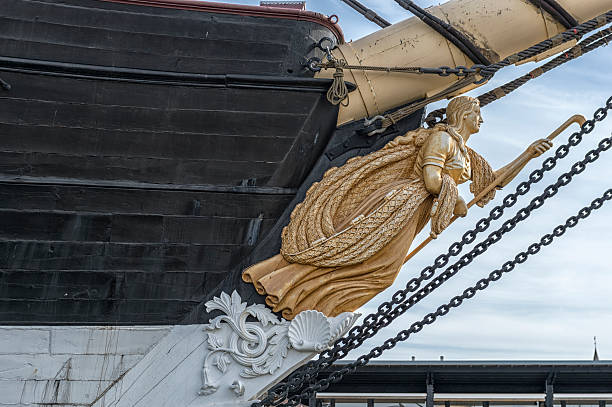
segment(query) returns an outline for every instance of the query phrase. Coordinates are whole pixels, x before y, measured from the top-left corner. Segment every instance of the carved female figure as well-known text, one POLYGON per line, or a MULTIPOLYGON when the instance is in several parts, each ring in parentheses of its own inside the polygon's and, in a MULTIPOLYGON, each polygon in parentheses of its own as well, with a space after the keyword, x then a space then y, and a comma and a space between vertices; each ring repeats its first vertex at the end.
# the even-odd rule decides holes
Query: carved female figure
MULTIPOLYGON (((289 225, 283 230, 281 253, 252 266, 243 272, 243 280, 252 283, 260 294, 265 295, 267 304, 289 320, 302 311, 312 308, 330 316, 357 309, 394 282, 415 235, 431 220, 431 232, 434 237, 444 229, 453 215, 465 216, 467 209, 464 199, 457 193, 457 184, 472 180, 470 191, 476 195, 496 179, 496 175, 504 173, 505 177, 500 187, 511 181, 526 164, 516 160, 495 172, 482 157, 465 145, 469 137, 479 131, 482 121, 478 99, 462 96, 452 99, 447 108, 447 124, 438 125, 431 129, 418 129, 396 138, 380 150, 364 156, 350 159, 344 166, 328 170, 321 181, 312 185, 303 201, 293 211, 289 225)), ((527 148, 535 158, 553 146, 550 141, 542 138, 527 148)), ((477 202, 483 207, 495 195, 493 191, 477 202)))

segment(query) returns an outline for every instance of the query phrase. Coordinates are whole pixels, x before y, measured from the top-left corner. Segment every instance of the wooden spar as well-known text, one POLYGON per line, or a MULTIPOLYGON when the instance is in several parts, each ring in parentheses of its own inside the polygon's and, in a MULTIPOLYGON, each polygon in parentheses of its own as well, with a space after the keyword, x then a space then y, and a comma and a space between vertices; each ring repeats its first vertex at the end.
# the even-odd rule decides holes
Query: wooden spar
MULTIPOLYGON (((532 151, 527 150, 520 155, 518 160, 515 165, 505 171, 496 177, 495 180, 467 204, 468 209, 475 204, 492 190, 498 186, 504 181, 508 174, 512 174, 516 168, 519 168, 523 166, 534 157, 532 151)), ((550 142, 573 123, 577 123, 581 126, 587 121, 583 115, 573 115, 547 137, 550 142)), ((429 236, 408 254, 404 260, 404 264, 408 261, 434 239, 430 236, 429 236)), ((459 217, 455 214, 449 222, 449 226, 459 217)))
MULTIPOLYGON (((490 61, 495 62, 566 30, 564 26, 526 0, 451 0, 443 4, 426 10, 447 22, 465 35, 490 61)), ((336 58, 345 60, 349 65, 390 66, 404 67, 409 66, 431 67, 469 65, 475 64, 456 47, 416 17, 412 17, 357 40, 341 44, 333 52, 336 58)), ((359 89, 352 93, 349 105, 340 107, 337 125, 368 117, 372 117, 415 100, 430 96, 456 82, 458 78, 452 76, 422 75, 354 70, 345 70, 346 80, 357 85, 359 89)), ((563 0, 560 5, 581 23, 610 10, 610 0, 563 0)), ((318 72, 318 77, 332 78, 334 70, 330 69, 318 72)), ((574 45, 573 40, 550 51, 557 52, 574 45)), ((469 85, 455 93, 460 94, 477 86, 469 85)))

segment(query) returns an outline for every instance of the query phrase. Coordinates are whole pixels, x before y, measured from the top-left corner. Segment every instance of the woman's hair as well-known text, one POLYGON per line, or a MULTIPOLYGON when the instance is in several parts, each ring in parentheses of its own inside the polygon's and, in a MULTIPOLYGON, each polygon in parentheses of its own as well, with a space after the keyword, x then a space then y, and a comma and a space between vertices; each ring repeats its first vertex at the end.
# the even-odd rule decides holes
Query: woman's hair
POLYGON ((460 128, 464 118, 464 114, 468 113, 474 109, 474 107, 479 105, 479 99, 468 96, 460 96, 451 100, 448 105, 446 109, 447 122, 448 126, 452 127, 456 129, 460 128))

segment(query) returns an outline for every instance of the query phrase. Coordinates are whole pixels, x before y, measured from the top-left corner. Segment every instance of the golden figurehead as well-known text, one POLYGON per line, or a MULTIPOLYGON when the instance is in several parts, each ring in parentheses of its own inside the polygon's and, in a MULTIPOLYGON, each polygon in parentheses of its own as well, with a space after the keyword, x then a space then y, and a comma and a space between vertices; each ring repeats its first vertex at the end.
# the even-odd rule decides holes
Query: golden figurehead
MULTIPOLYGON (((243 281, 253 283, 258 293, 266 296, 266 303, 289 320, 302 311, 312 309, 330 316, 357 309, 392 284, 415 237, 430 220, 433 238, 445 229, 453 215, 464 216, 467 212, 466 202, 458 193, 456 186, 471 179, 470 191, 476 196, 496 179, 498 174, 505 174, 499 188, 511 181, 527 162, 516 160, 495 172, 484 159, 466 145, 471 135, 478 132, 482 121, 478 99, 461 96, 451 100, 447 108, 447 122, 428 129, 421 128, 396 138, 381 149, 365 156, 352 158, 345 165, 327 170, 321 181, 312 185, 303 201, 292 211, 290 223, 283 230, 280 254, 249 267, 243 273, 243 281)), ((542 139, 529 146, 528 151, 534 158, 552 147, 550 140, 542 139)), ((495 189, 479 200, 478 205, 483 206, 494 197, 495 189)))

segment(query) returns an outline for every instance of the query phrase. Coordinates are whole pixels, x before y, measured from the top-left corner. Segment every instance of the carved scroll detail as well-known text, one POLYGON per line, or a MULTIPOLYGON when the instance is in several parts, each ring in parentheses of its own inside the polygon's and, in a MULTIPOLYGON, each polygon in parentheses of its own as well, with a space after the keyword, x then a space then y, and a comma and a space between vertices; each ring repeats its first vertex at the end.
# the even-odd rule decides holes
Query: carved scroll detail
MULTIPOLYGON (((207 342, 208 352, 205 358, 202 373, 203 384, 199 395, 210 395, 216 392, 221 384, 230 364, 235 362, 242 366, 239 373, 242 378, 249 379, 265 375, 273 375, 281 368, 290 349, 301 352, 320 352, 326 349, 352 326, 360 314, 344 313, 334 318, 328 318, 320 312, 311 310, 300 313, 291 322, 276 316, 263 304, 247 305, 235 290, 231 295, 224 293, 205 304, 207 312, 217 310, 224 313, 212 319, 204 328, 207 333, 207 342)), ((231 388, 238 398, 244 390, 243 383, 232 376, 231 388)))

